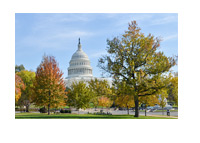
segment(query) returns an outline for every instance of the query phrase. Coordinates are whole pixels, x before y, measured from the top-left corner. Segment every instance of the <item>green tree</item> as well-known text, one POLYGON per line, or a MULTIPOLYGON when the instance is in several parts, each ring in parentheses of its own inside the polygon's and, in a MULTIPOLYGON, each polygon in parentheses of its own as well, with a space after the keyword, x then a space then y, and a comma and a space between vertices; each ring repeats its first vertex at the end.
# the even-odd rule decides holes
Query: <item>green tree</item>
POLYGON ((19 76, 20 76, 23 81, 25 85, 25 89, 22 92, 22 94, 18 102, 19 105, 22 106, 26 106, 26 112, 29 112, 29 107, 32 101, 32 97, 33 83, 35 79, 35 72, 30 71, 26 70, 22 70, 22 71, 15 73, 19 76))
POLYGON ((135 104, 135 117, 139 117, 139 97, 144 96, 155 95, 158 91, 167 86, 168 82, 167 77, 163 76, 163 73, 167 73, 170 69, 170 68, 176 64, 176 59, 172 57, 166 57, 163 52, 157 51, 160 45, 160 39, 155 37, 150 34, 146 36, 142 33, 140 28, 137 25, 136 21, 132 21, 129 25, 128 30, 123 34, 121 38, 116 37, 112 40, 107 40, 107 45, 108 43, 107 50, 108 54, 99 59, 99 63, 98 65, 103 71, 107 73, 114 78, 114 80, 118 81, 121 79, 126 82, 126 84, 130 86, 130 89, 134 98, 135 104))
POLYGON ((15 65, 15 73, 25 70, 24 66, 21 64, 22 65, 17 66, 19 65, 15 65))
POLYGON ((41 106, 48 107, 48 115, 50 115, 50 109, 51 107, 56 108, 61 106, 65 106, 65 101, 66 97, 65 86, 64 81, 62 76, 63 74, 60 70, 58 66, 58 64, 53 56, 44 56, 42 61, 40 65, 39 65, 37 69, 36 74, 34 85, 34 96, 33 100, 36 105, 41 106))
POLYGON ((112 91, 109 85, 107 80, 99 80, 97 78, 93 79, 92 79, 88 82, 92 97, 91 101, 94 105, 96 111, 96 107, 100 104, 98 102, 100 97, 103 96, 107 96, 111 95, 112 91))
POLYGON ((68 99, 67 100, 67 104, 70 106, 76 107, 78 109, 84 109, 88 108, 90 104, 89 104, 91 100, 92 97, 91 94, 89 87, 82 81, 78 82, 73 82, 69 91, 67 95, 68 99))

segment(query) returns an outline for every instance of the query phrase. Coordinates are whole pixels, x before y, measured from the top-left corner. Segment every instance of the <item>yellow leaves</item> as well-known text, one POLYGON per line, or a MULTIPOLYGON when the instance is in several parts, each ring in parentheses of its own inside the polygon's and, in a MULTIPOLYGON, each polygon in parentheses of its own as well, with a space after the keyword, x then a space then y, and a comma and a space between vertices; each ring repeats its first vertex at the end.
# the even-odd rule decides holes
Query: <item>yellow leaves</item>
POLYGON ((134 107, 135 105, 134 96, 130 95, 121 95, 117 96, 117 97, 115 101, 115 105, 116 104, 121 107, 134 107))
POLYGON ((107 97, 103 96, 99 98, 98 101, 98 105, 104 107, 110 107, 112 104, 113 102, 107 97))
POLYGON ((146 106, 154 106, 154 105, 159 103, 158 96, 154 95, 150 95, 148 96, 140 96, 139 99, 140 103, 146 104, 146 106))

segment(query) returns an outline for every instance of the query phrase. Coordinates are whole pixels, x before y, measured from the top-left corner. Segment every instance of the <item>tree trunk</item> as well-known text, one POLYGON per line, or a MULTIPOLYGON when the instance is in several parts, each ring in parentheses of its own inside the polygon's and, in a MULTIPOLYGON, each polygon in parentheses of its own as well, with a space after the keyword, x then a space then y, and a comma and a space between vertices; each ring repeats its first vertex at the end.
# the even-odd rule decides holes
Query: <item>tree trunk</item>
POLYGON ((129 116, 129 109, 127 105, 127 113, 129 116))
POLYGON ((145 106, 145 117, 146 115, 146 111, 147 109, 145 104, 145 106))
POLYGON ((29 105, 26 105, 26 112, 29 112, 29 105))
POLYGON ((164 115, 163 108, 162 106, 162 115, 164 115))
POLYGON ((49 98, 48 111, 48 115, 50 115, 50 94, 51 94, 49 89, 49 98))
POLYGON ((139 117, 139 102, 138 97, 139 96, 135 97, 135 116, 133 117, 139 117))
POLYGON ((48 115, 50 115, 50 104, 48 104, 48 115))

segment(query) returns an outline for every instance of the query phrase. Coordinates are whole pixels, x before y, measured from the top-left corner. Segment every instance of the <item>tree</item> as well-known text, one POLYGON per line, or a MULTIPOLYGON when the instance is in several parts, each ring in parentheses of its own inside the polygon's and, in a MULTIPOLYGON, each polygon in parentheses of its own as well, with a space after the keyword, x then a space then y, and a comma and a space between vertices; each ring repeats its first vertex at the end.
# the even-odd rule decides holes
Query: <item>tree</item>
POLYGON ((21 97, 18 102, 19 106, 20 105, 26 106, 26 112, 29 112, 29 107, 32 101, 31 97, 32 98, 31 94, 32 95, 33 86, 33 82, 35 79, 35 72, 24 70, 21 71, 16 73, 19 77, 20 76, 23 81, 25 85, 25 89, 22 92, 21 97))
POLYGON ((107 80, 98 80, 96 77, 94 80, 92 79, 88 82, 89 86, 92 96, 91 102, 94 104, 95 110, 99 103, 98 102, 100 97, 103 96, 107 96, 111 94, 112 92, 112 91, 109 85, 107 80))
POLYGON ((66 105, 65 104, 66 95, 64 81, 62 76, 63 74, 60 70, 58 66, 58 64, 53 56, 44 56, 42 61, 40 65, 37 68, 35 80, 34 85, 34 96, 33 100, 36 105, 40 106, 44 106, 44 107, 48 106, 48 115, 50 115, 50 109, 51 107, 55 108, 66 105))
POLYGON ((24 82, 23 81, 20 76, 19 77, 16 73, 15 76, 15 102, 18 102, 19 98, 20 100, 22 90, 26 89, 25 88, 24 82))
POLYGON ((127 108, 127 113, 129 116, 129 109, 130 107, 134 107, 135 105, 134 99, 133 96, 125 95, 121 95, 123 96, 118 96, 115 101, 115 102, 119 107, 123 107, 127 108))
POLYGON ((99 59, 99 63, 98 66, 105 72, 112 76, 114 80, 119 81, 119 79, 126 82, 126 85, 129 85, 135 102, 135 117, 139 117, 139 97, 144 96, 155 95, 158 91, 167 86, 168 81, 167 77, 163 76, 163 73, 167 73, 170 69, 170 68, 176 64, 176 59, 173 57, 166 57, 163 52, 156 50, 159 48, 161 39, 157 38, 150 34, 146 36, 139 31, 141 30, 137 25, 136 21, 132 21, 129 25, 128 30, 123 34, 121 38, 116 37, 112 40, 107 40, 107 45, 108 43, 107 50, 108 54, 99 59))
POLYGON ((111 106, 113 103, 109 98, 105 96, 100 96, 102 97, 98 98, 98 105, 101 106, 103 107, 101 108, 106 107, 107 107, 107 108, 111 106))
POLYGON ((168 87, 168 99, 170 102, 174 102, 176 106, 177 104, 178 106, 178 76, 172 76, 170 79, 170 83, 168 87))
POLYGON ((69 106, 72 106, 77 108, 78 109, 84 109, 88 108, 90 104, 89 104, 91 100, 92 97, 91 94, 89 87, 82 81, 78 82, 73 82, 70 89, 69 93, 67 94, 68 98, 67 102, 69 106))
POLYGON ((143 96, 139 97, 139 99, 140 103, 144 104, 145 108, 145 117, 147 115, 146 112, 148 106, 154 106, 155 104, 159 104, 158 96, 154 95, 150 95, 152 96, 143 96))
POLYGON ((116 97, 115 102, 115 104, 119 105, 118 106, 127 108, 127 114, 129 114, 129 109, 130 107, 134 107, 135 105, 134 99, 131 93, 130 87, 127 85, 126 84, 124 81, 120 81, 122 82, 118 82, 115 92, 116 97))
POLYGON ((15 65, 15 73, 25 70, 24 66, 21 64, 22 65, 17 66, 19 65, 15 65))

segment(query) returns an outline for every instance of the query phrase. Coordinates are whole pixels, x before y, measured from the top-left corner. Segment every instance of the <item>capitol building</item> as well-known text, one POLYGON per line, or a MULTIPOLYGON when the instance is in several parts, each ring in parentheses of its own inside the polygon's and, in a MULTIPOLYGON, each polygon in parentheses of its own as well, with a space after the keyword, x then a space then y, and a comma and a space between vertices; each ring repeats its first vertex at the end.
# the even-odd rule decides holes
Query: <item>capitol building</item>
POLYGON ((82 50, 82 47, 80 41, 80 37, 79 40, 78 47, 77 51, 73 54, 71 59, 69 63, 68 72, 68 78, 67 76, 64 80, 66 87, 70 87, 73 82, 77 82, 82 81, 87 82, 93 79, 97 78, 99 80, 107 80, 110 86, 112 85, 112 81, 106 78, 101 78, 93 77, 92 71, 92 67, 91 67, 89 58, 86 53, 82 50))

